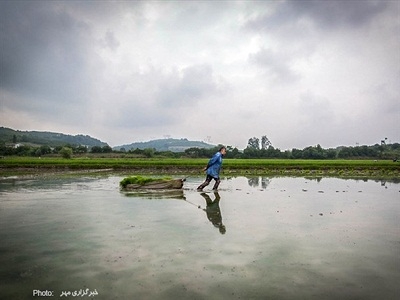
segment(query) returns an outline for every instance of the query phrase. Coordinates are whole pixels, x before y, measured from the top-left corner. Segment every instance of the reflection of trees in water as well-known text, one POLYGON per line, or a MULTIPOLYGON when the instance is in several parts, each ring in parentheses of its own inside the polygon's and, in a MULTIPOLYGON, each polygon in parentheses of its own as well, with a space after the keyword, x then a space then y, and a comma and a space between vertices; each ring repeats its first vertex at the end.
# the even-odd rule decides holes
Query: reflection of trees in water
POLYGON ((261 188, 265 189, 270 183, 271 181, 272 180, 266 177, 250 177, 252 178, 248 178, 248 184, 252 187, 256 187, 256 188, 261 186, 261 188))
POLYGON ((310 181, 316 181, 318 183, 322 181, 323 177, 307 177, 307 176, 304 178, 310 181))
POLYGON ((262 189, 263 187, 264 189, 268 187, 267 186, 270 184, 271 180, 268 178, 262 177, 261 180, 262 189))

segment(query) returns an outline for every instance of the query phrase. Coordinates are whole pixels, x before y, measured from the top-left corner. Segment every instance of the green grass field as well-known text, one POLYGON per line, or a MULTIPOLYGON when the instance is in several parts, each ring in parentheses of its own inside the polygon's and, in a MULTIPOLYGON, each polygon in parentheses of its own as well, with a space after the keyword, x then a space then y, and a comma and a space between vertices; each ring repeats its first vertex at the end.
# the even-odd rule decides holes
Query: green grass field
MULTIPOLYGON (((257 174, 296 175, 347 176, 372 176, 400 178, 400 163, 387 160, 301 160, 276 159, 224 159, 222 174, 236 174, 234 173, 257 174)), ((32 171, 43 170, 79 170, 110 169, 118 171, 123 170, 135 170, 144 173, 152 172, 167 173, 196 173, 203 174, 201 170, 207 163, 209 159, 203 159, 181 158, 177 159, 169 158, 89 158, 77 157, 70 159, 47 157, 40 158, 30 157, 5 157, 0 160, 0 171, 9 173, 18 170, 32 171)))

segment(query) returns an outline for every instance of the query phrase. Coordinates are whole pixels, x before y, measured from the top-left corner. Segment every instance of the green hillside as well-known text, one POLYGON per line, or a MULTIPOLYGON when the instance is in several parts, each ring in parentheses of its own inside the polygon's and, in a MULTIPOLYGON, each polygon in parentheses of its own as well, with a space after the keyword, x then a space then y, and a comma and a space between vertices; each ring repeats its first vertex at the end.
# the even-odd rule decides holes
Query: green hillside
POLYGON ((211 145, 201 141, 190 141, 186 138, 178 139, 169 138, 167 139, 158 139, 145 142, 136 142, 129 144, 125 145, 117 146, 112 149, 119 150, 124 149, 127 151, 137 149, 147 149, 149 148, 156 149, 156 151, 163 151, 182 152, 186 149, 191 148, 205 148, 207 149, 215 147, 214 145, 211 145))
POLYGON ((34 131, 22 131, 10 129, 11 128, 0 127, 0 143, 3 144, 17 143, 24 144, 32 144, 41 146, 45 145, 53 147, 67 145, 65 144, 76 145, 82 145, 90 147, 97 146, 103 147, 108 144, 99 140, 86 135, 78 134, 80 135, 69 135, 61 133, 50 132, 34 131))

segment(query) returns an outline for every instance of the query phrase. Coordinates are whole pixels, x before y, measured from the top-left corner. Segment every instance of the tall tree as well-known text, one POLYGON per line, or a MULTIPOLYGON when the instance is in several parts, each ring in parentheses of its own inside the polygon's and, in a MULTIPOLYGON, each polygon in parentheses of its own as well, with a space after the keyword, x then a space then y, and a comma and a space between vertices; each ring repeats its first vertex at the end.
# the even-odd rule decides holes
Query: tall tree
POLYGON ((255 137, 248 139, 248 145, 247 147, 252 149, 256 149, 259 150, 260 148, 260 142, 259 138, 255 137))
POLYGON ((266 135, 263 135, 261 138, 261 149, 266 149, 270 146, 272 146, 272 144, 269 139, 268 139, 266 135))

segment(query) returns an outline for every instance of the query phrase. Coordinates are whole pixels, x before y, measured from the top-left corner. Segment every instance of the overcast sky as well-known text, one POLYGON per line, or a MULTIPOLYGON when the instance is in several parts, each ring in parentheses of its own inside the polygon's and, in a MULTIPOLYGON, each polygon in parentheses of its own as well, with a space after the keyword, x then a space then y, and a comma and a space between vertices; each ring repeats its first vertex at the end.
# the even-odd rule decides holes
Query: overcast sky
POLYGON ((288 149, 319 145, 323 148, 380 143, 386 136, 390 142, 400 142, 400 1, 194 1, 0 1, 0 126, 21 130, 34 130, 60 132, 68 134, 87 134, 106 142, 111 146, 166 137, 206 140, 209 136, 212 143, 245 148, 249 137, 267 135, 275 148, 288 149))

